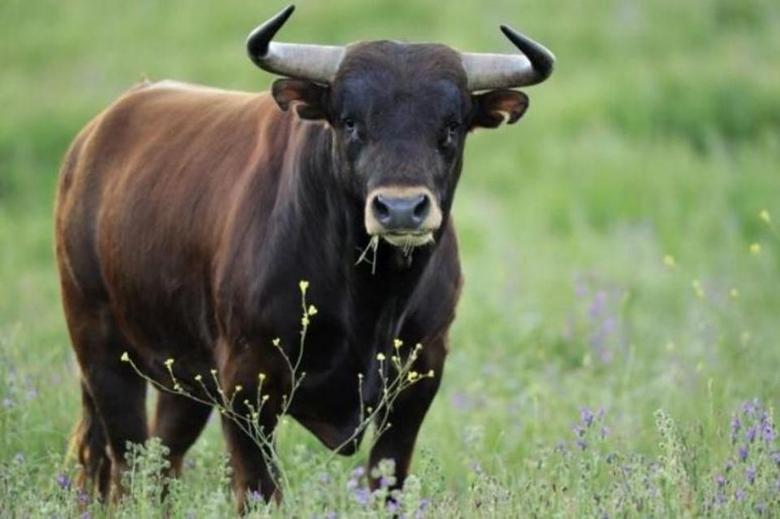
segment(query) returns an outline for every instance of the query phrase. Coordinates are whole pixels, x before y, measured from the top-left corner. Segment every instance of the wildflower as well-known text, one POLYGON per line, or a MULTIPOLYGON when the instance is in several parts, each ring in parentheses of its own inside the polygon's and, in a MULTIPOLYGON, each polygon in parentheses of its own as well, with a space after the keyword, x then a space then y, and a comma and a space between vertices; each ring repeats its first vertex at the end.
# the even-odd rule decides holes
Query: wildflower
POLYGON ((741 423, 738 416, 734 415, 731 420, 731 436, 732 444, 736 442, 737 435, 741 428, 741 423))
POLYGON ((364 507, 369 504, 371 495, 369 490, 366 488, 358 488, 354 490, 353 495, 357 503, 364 507))
POLYGON ((263 501, 263 497, 261 493, 257 490, 253 490, 249 495, 248 498, 250 502, 255 503, 259 503, 263 501))
POLYGON ((263 394, 261 398, 262 402, 265 402, 269 399, 269 395, 267 394, 264 395, 263 394))
POLYGON ((314 305, 310 305, 307 311, 308 315, 312 316, 316 315, 318 311, 316 307, 314 305))
POLYGON ((587 408, 582 408, 580 413, 581 421, 587 427, 591 427, 594 417, 593 413, 587 408))
POLYGON ((397 338, 395 339, 394 340, 394 347, 395 349, 399 349, 403 344, 403 341, 397 338))
POLYGON ((79 504, 84 505, 88 504, 89 500, 89 496, 85 490, 83 489, 79 489, 77 493, 77 500, 79 504))
POLYGON ((735 497, 736 501, 740 502, 744 500, 746 496, 745 490, 739 489, 735 491, 735 497))
POLYGON ((360 478, 364 476, 365 474, 365 468, 362 466, 358 466, 353 470, 351 474, 352 478, 360 478))
POLYGON ((433 378, 435 373, 433 369, 429 369, 429 370, 426 376, 430 378, 433 378))
POLYGON ((745 446, 740 447, 738 451, 739 460, 744 462, 747 458, 749 453, 747 445, 743 445, 745 446))
POLYGON ((272 341, 273 346, 278 347, 280 346, 280 338, 276 337, 278 338, 274 338, 272 341))
POLYGON ((749 250, 751 254, 756 255, 760 254, 762 247, 761 249, 761 244, 756 242, 757 243, 753 243, 749 246, 749 250))
POLYGON ((57 485, 62 489, 67 489, 70 487, 71 481, 69 477, 67 475, 63 474, 58 474, 56 478, 57 485))
POLYGON ((168 358, 164 363, 166 367, 170 369, 174 362, 174 359, 172 358, 168 358))
POLYGON ((236 385, 234 391, 236 393, 241 392, 243 388, 241 385, 236 385))
POLYGON ((775 451, 777 452, 773 452, 771 456, 776 465, 780 468, 780 451, 775 451))
POLYGON ((768 224, 771 223, 771 219, 770 214, 767 209, 762 209, 759 214, 760 219, 766 223, 768 224))
POLYGON ((746 478, 747 482, 751 485, 754 483, 756 474, 756 468, 754 464, 746 469, 746 478))
POLYGON ((202 381, 202 375, 198 374, 194 377, 195 381, 200 382, 202 381))
POLYGON ((386 358, 384 354, 382 353, 378 353, 376 356, 377 360, 381 362, 385 360, 386 358))
POLYGON ((415 371, 410 371, 407 375, 407 380, 410 382, 414 382, 419 376, 419 374, 415 371))
POLYGON ((123 362, 129 362, 130 360, 128 352, 124 351, 119 359, 123 362))
POLYGON ((676 262, 674 257, 670 255, 665 255, 663 258, 663 262, 666 267, 670 269, 674 269, 676 266, 676 262))
POLYGON ((261 382, 265 380, 266 378, 266 377, 265 373, 262 373, 262 372, 258 374, 258 378, 261 382))
POLYGON ((715 481, 718 487, 718 488, 722 488, 726 485, 726 480, 724 476, 720 474, 719 474, 715 477, 715 481))
POLYGON ((179 383, 175 383, 177 384, 174 384, 174 390, 177 392, 182 392, 183 388, 182 387, 179 383))
POLYGON ((305 280, 301 280, 299 283, 299 286, 301 293, 305 295, 309 285, 309 282, 305 280))
POLYGON ((304 315, 301 320, 301 323, 303 327, 307 327, 309 325, 310 321, 308 316, 306 315, 304 315))
POLYGON ((216 376, 217 374, 217 370, 215 369, 211 369, 210 372, 212 376, 216 376))

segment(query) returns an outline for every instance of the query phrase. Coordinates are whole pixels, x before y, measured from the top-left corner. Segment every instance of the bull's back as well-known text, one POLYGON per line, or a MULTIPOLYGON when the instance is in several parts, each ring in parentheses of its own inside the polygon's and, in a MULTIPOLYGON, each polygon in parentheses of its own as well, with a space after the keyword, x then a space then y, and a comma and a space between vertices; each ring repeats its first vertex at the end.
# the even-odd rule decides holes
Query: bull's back
POLYGON ((215 256, 245 185, 253 175, 262 174, 263 165, 271 163, 273 148, 264 144, 272 135, 285 132, 285 120, 269 96, 229 92, 163 82, 142 85, 132 89, 86 126, 73 143, 61 170, 56 213, 56 235, 58 259, 64 290, 77 291, 86 303, 108 303, 122 321, 154 322, 154 315, 168 317, 142 333, 163 336, 169 333, 181 333, 183 327, 201 334, 208 333, 209 277, 215 256))

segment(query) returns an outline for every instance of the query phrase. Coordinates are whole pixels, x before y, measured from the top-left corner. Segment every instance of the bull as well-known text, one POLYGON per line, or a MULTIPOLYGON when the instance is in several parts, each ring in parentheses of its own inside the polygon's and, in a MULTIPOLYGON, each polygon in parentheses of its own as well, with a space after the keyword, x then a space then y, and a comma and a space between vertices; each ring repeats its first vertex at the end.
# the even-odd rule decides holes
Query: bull
MULTIPOLYGON (((127 446, 155 435, 167 446, 172 474, 179 473, 185 453, 203 430, 213 407, 166 390, 160 393, 150 425, 145 411, 146 381, 120 359, 125 351, 136 367, 157 380, 165 380, 174 358, 177 379, 197 393, 193 380, 214 370, 214 384, 227 393, 255 394, 261 377, 265 403, 257 418, 264 432, 273 431, 283 408, 328 447, 348 455, 358 448, 362 411, 382 404, 382 377, 392 376, 393 364, 378 359, 414 354, 413 371, 430 374, 400 394, 387 411, 390 426, 372 445, 369 467, 384 459, 393 460, 399 487, 407 474, 416 437, 440 383, 462 279, 455 229, 450 213, 463 162, 464 142, 469 131, 516 122, 528 108, 528 96, 513 88, 542 82, 551 74, 554 58, 546 48, 506 26, 500 26, 519 54, 461 53, 445 45, 371 41, 339 46, 281 43, 272 39, 294 11, 291 5, 252 32, 246 46, 254 64, 279 76, 268 93, 242 93, 165 81, 137 84, 85 126, 67 152, 59 177, 55 215, 56 253, 66 322, 80 369, 83 411, 73 439, 86 483, 104 497, 119 490, 127 446), (285 409, 292 382, 285 360, 296 356, 301 325, 299 280, 308 280, 308 300, 320 310, 309 326, 299 369, 307 374, 285 409), (370 265, 355 261, 370 242, 377 248, 370 265)), ((224 418, 222 424, 232 469, 232 485, 240 509, 251 491, 269 499, 278 493, 272 462, 235 420, 224 418)), ((236 413, 249 416, 251 408, 238 402, 236 413)))

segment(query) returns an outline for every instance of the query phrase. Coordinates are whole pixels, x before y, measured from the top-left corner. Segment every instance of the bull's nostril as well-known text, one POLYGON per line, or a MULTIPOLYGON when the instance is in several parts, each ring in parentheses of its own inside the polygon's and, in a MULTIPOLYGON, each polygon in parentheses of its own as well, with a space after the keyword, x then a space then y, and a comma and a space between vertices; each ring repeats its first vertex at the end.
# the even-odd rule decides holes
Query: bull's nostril
POLYGON ((381 224, 386 224, 391 220, 391 215, 390 208, 383 198, 385 198, 381 195, 374 198, 372 205, 374 215, 381 224))
POLYGON ((430 208, 430 201, 428 195, 420 195, 414 206, 413 213, 413 217, 416 223, 422 223, 428 215, 430 208))

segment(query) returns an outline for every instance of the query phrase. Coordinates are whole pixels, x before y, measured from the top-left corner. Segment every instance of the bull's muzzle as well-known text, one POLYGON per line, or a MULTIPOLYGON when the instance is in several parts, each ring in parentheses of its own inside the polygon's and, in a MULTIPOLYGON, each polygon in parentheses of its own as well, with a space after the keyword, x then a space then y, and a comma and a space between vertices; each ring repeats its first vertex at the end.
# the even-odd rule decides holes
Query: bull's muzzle
POLYGON ((430 190, 424 187, 383 187, 374 190, 368 195, 365 208, 365 224, 367 233, 372 236, 379 236, 392 245, 404 247, 416 247, 433 241, 433 234, 441 224, 442 217, 438 202, 430 190))

